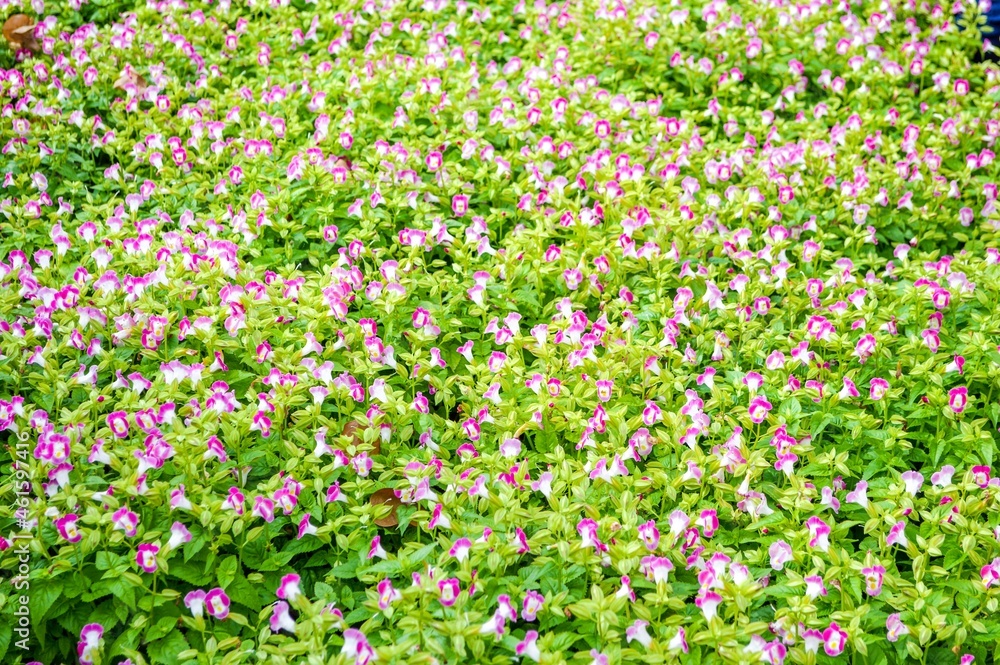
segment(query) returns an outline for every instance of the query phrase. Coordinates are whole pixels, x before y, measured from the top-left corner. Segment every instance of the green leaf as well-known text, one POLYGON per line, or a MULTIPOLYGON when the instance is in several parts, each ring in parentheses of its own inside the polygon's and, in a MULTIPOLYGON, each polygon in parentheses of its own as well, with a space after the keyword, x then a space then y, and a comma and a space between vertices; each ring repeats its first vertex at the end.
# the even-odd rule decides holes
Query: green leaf
POLYGON ((344 564, 335 567, 331 570, 331 574, 335 577, 342 578, 354 578, 359 564, 358 559, 352 559, 344 564))
POLYGON ((364 607, 359 607, 346 614, 344 621, 351 625, 365 621, 374 615, 372 611, 364 607))
POLYGON ((165 616, 157 620, 155 624, 151 625, 146 631, 144 639, 147 643, 161 638, 165 636, 172 630, 177 629, 178 617, 174 616, 165 616))
POLYGON ((131 609, 135 609, 135 589, 130 583, 123 578, 119 577, 107 581, 113 596, 121 601, 131 609))
POLYGON ((233 602, 241 604, 251 609, 256 612, 260 611, 265 602, 261 599, 260 587, 252 585, 240 572, 232 581, 225 590, 233 602))
POLYGON ((33 625, 37 625, 42 622, 49 610, 61 594, 63 585, 62 580, 58 579, 51 579, 34 583, 31 588, 31 593, 29 597, 29 607, 31 618, 33 625))
POLYGON ((120 634, 107 650, 106 657, 109 658, 119 655, 123 655, 126 651, 132 651, 137 647, 141 630, 136 628, 130 628, 120 634))
POLYGON ((209 584, 213 578, 211 572, 204 571, 204 564, 196 561, 184 562, 171 560, 170 571, 170 576, 175 577, 197 587, 201 587, 209 584))
POLYGON ((780 404, 778 411, 779 415, 784 416, 786 420, 791 420, 802 414, 802 409, 801 405, 797 399, 793 397, 789 397, 780 404))
POLYGON ((148 648, 149 656, 152 663, 161 663, 165 665, 176 665, 181 662, 176 655, 190 648, 189 644, 181 632, 175 629, 162 639, 152 642, 148 648))
POLYGON ((7 652, 12 639, 13 627, 7 622, 3 620, 0 624, 0 662, 5 662, 4 658, 7 652))
POLYGON ((231 555, 223 559, 217 568, 217 581, 222 588, 226 589, 236 576, 238 571, 238 561, 236 555, 231 555))

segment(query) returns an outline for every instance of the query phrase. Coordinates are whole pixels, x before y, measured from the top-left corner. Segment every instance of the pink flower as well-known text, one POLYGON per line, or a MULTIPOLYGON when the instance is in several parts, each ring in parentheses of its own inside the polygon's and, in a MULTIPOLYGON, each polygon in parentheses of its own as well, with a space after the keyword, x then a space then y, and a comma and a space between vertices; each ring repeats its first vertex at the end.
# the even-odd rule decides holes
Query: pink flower
POLYGON ((386 559, 388 556, 386 552, 380 544, 380 536, 377 535, 372 539, 367 557, 369 560, 375 558, 381 558, 386 559))
POLYGON ((983 584, 987 589, 996 584, 1000 584, 1000 558, 995 558, 992 562, 983 566, 980 571, 983 584))
POLYGON ((764 381, 763 376, 756 372, 749 372, 743 379, 743 383, 747 386, 751 394, 755 394, 758 389, 763 385, 764 381))
POLYGON ((968 402, 968 389, 964 386, 953 388, 949 391, 949 398, 948 400, 949 406, 954 413, 959 414, 965 410, 968 402))
POLYGON ((467 560, 469 551, 472 545, 471 540, 463 537, 456 540, 449 551, 449 555, 453 557, 460 562, 467 560))
POLYGON ((297 539, 301 540, 303 538, 307 535, 315 535, 318 531, 317 527, 311 524, 311 515, 307 513, 299 520, 298 527, 297 539))
POLYGON ((666 583, 670 572, 674 569, 674 565, 667 557, 651 556, 642 557, 640 564, 640 569, 648 580, 652 581, 655 584, 666 583))
POLYGON ((628 644, 634 641, 639 642, 643 647, 648 648, 652 642, 652 639, 645 628, 650 624, 644 620, 636 619, 632 625, 626 628, 626 639, 628 644))
POLYGON ((209 615, 218 620, 223 620, 227 618, 229 614, 230 604, 230 599, 222 588, 214 588, 205 595, 205 602, 209 615))
POLYGON ((293 602, 301 595, 300 582, 300 576, 294 573, 290 573, 282 577, 279 585, 276 591, 276 595, 279 599, 286 600, 293 602))
POLYGON ((686 632, 684 628, 680 627, 677 632, 668 644, 667 648, 671 651, 677 651, 679 650, 686 654, 689 653, 689 647, 686 638, 686 632))
POLYGON ((906 625, 901 621, 899 613, 889 614, 886 622, 887 638, 889 642, 895 642, 902 636, 908 635, 910 631, 906 625))
POLYGON ((379 582, 377 587, 378 599, 378 607, 384 611, 395 602, 401 599, 402 595, 400 591, 394 589, 390 578, 385 578, 379 582))
POLYGON ((832 622, 828 628, 823 633, 823 642, 825 653, 831 657, 840 655, 845 648, 848 635, 836 622, 832 622))
POLYGON ((526 592, 522 605, 522 618, 526 621, 535 621, 538 612, 543 608, 545 600, 544 596, 540 593, 534 590, 530 590, 526 592))
POLYGON ((905 489, 910 495, 915 497, 920 490, 924 481, 923 475, 916 471, 911 470, 901 474, 901 480, 903 480, 905 489))
POLYGON ((129 429, 128 415, 123 411, 116 411, 109 414, 106 419, 108 425, 115 437, 120 438, 128 437, 129 429))
POLYGON ((156 556, 159 552, 160 546, 154 543, 147 543, 138 545, 136 558, 137 564, 147 573, 152 573, 157 571, 157 563, 156 556))
POLYGON ((341 652, 341 654, 354 659, 354 665, 366 665, 374 660, 375 656, 374 650, 370 645, 365 635, 360 630, 354 629, 346 629, 343 636, 344 642, 341 652))
POLYGON ((771 544, 769 548, 770 564, 772 569, 778 571, 783 570, 785 564, 794 559, 791 546, 782 539, 771 544))
POLYGON ((179 522, 174 522, 171 527, 170 531, 171 535, 166 547, 171 551, 192 540, 192 535, 183 523, 179 522))
POLYGON ((229 490, 228 495, 222 506, 222 510, 232 510, 238 515, 242 515, 245 509, 244 505, 245 497, 238 487, 233 486, 229 490))
POLYGON ((945 465, 931 476, 931 483, 936 487, 943 488, 951 484, 953 476, 956 470, 952 465, 945 465))
POLYGON ((539 634, 534 629, 526 632, 524 639, 515 645, 515 652, 517 656, 522 657, 526 656, 537 663, 540 659, 540 652, 536 644, 539 634))
POLYGON ((185 596, 184 601, 185 606, 189 609, 194 617, 198 618, 203 616, 206 596, 206 592, 202 590, 195 590, 190 592, 185 596))
POLYGON ((442 605, 446 607, 450 607, 455 604, 461 590, 458 578, 441 579, 438 583, 439 593, 439 600, 442 605))
POLYGON ((718 593, 702 588, 699 592, 695 599, 695 604, 702 611, 703 615, 707 621, 711 622, 711 620, 717 616, 717 608, 722 601, 722 597, 718 593))
POLYGON ((456 217, 463 217, 468 211, 469 196, 460 194, 454 196, 452 199, 452 210, 456 217))
POLYGON ((70 513, 56 520, 55 525, 60 536, 67 541, 71 543, 77 543, 82 539, 82 535, 78 530, 77 525, 79 518, 76 514, 70 513))
POLYGON ((875 353, 876 347, 876 340, 873 334, 866 334, 861 337, 857 343, 853 354, 858 357, 861 364, 864 364, 869 357, 875 353))
POLYGON ((653 519, 639 526, 638 531, 639 538, 644 542, 649 551, 655 551, 660 539, 660 534, 653 519))
POLYGON ((430 530, 440 527, 448 530, 451 526, 450 520, 443 512, 443 504, 435 504, 431 517, 427 524, 427 528, 430 530))
POLYGON ((702 527, 702 535, 706 538, 711 538, 719 527, 719 523, 716 509, 706 509, 701 512, 699 517, 695 522, 696 525, 702 527))
POLYGON ((820 517, 814 516, 807 519, 805 525, 809 531, 810 535, 809 547, 814 547, 825 552, 829 550, 829 536, 832 530, 820 517))
POLYGON ((762 396, 757 396, 752 399, 748 408, 748 412, 752 422, 756 424, 762 423, 772 409, 772 405, 762 396))
POLYGON ((984 489, 988 487, 991 479, 991 467, 984 465, 979 465, 972 467, 971 472, 972 481, 977 484, 980 488, 984 489))
POLYGON ((684 511, 677 509, 672 512, 668 518, 668 522, 670 526, 670 534, 675 537, 678 536, 686 530, 690 524, 690 519, 684 511))
POLYGON ((857 504, 863 508, 867 508, 868 504, 867 492, 868 484, 865 480, 859 480, 854 490, 853 490, 846 495, 845 500, 849 503, 857 504))
POLYGON ((126 535, 131 538, 135 536, 137 532, 138 519, 138 515, 127 508, 123 506, 114 512, 112 516, 112 521, 116 530, 124 531, 126 535))
POLYGON ((822 632, 816 629, 804 629, 800 624, 800 636, 803 641, 804 650, 810 654, 814 654, 818 652, 819 647, 823 642, 823 636, 822 632))
POLYGON ((614 385, 613 380, 598 380, 596 383, 597 393, 599 400, 604 403, 608 402, 611 398, 614 385))
POLYGON ((861 572, 865 579, 866 585, 866 593, 873 597, 878 596, 881 592, 885 574, 885 568, 880 565, 864 567, 861 572))
POLYGON ((499 639, 504 633, 506 620, 502 614, 498 611, 480 627, 479 633, 485 635, 490 634, 499 639))
POLYGON ((786 204, 790 202, 794 199, 794 189, 790 186, 784 185, 779 187, 778 199, 781 204, 786 204))
POLYGON ((643 423, 648 426, 651 426, 658 422, 662 419, 662 412, 659 406, 650 400, 646 400, 646 405, 643 411, 642 416, 643 423))
POLYGON ((881 400, 889 389, 889 385, 886 380, 879 378, 872 378, 870 382, 870 399, 877 401, 881 400))
POLYGON ((270 498, 258 495, 254 500, 254 505, 252 511, 252 515, 262 518, 266 522, 270 523, 273 522, 275 516, 274 503, 270 498))
POLYGON ((101 646, 104 629, 101 624, 94 623, 85 625, 81 630, 80 637, 77 648, 79 663, 82 665, 91 665, 95 662, 101 646))
POLYGON ((593 547, 601 552, 607 548, 597 535, 598 525, 596 521, 589 518, 585 518, 578 523, 577 530, 582 539, 581 545, 586 548, 593 547))
POLYGON ((551 496, 552 489, 553 473, 546 471, 538 476, 537 480, 533 481, 530 486, 532 490, 540 492, 547 498, 551 496))
POLYGON ((822 577, 816 575, 804 577, 804 581, 806 584, 806 594, 809 598, 814 599, 820 596, 827 596, 828 593, 822 577))
POLYGON ((905 547, 909 544, 905 534, 905 530, 906 522, 901 520, 897 522, 891 527, 886 540, 889 546, 899 545, 905 547))
POLYGON ((279 601, 275 603, 273 612, 270 621, 270 625, 272 633, 277 633, 283 630, 290 633, 296 633, 296 625, 295 620, 291 617, 288 603, 284 601, 279 601))
POLYGON ((778 640, 773 640, 763 647, 762 660, 770 665, 783 665, 787 652, 787 647, 778 640))
POLYGON ((854 382, 849 378, 845 376, 842 380, 843 384, 843 387, 838 394, 839 399, 844 400, 854 397, 858 397, 860 394, 854 382))

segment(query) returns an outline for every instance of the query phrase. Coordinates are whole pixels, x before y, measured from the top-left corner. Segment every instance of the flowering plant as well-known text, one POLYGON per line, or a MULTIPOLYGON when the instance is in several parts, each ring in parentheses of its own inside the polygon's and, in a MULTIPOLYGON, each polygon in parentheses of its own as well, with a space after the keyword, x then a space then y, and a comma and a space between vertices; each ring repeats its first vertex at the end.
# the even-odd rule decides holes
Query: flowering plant
POLYGON ((14 581, 0 591, 0 658, 3 662, 158 663, 584 662, 983 663, 1000 657, 1000 476, 995 472, 1000 405, 1000 216, 997 209, 998 68, 980 59, 982 6, 905 1, 809 4, 584 0, 580 2, 359 1, 68 3, 52 15, 36 0, 0 70, 4 159, 0 215, 0 487, 15 500, 0 507, 0 566, 14 581))

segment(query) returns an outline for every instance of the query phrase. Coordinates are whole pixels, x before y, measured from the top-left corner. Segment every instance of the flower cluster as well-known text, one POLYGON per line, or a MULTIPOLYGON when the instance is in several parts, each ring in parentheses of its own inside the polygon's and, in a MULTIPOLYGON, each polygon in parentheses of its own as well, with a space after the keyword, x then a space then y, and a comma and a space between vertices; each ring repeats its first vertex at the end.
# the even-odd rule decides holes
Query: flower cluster
POLYGON ((21 9, 39 15, 0 60, 3 140, 0 214, 0 487, 28 497, 26 507, 0 507, 0 569, 13 576, 27 564, 33 632, 27 659, 10 641, 18 591, 0 590, 0 661, 105 663, 336 662, 752 662, 987 663, 1000 656, 1000 458, 1000 212, 997 207, 1000 69, 980 59, 982 6, 967 2, 825 2, 424 0, 68 3, 50 15, 40 0, 21 9))

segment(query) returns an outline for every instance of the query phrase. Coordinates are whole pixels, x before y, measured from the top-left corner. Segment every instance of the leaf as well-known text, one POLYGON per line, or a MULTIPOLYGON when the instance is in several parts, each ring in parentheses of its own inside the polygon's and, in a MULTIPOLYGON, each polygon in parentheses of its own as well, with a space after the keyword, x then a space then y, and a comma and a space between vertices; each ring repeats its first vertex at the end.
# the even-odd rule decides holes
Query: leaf
POLYGON ((359 572, 360 574, 383 573, 387 575, 392 575, 400 572, 401 568, 400 562, 395 560, 383 560, 359 572))
POLYGON ((993 464, 994 457, 996 449, 996 446, 992 439, 983 440, 980 450, 985 464, 989 466, 993 464))
POLYGON ((131 609, 135 608, 135 588, 123 578, 120 577, 109 580, 109 587, 114 597, 121 601, 131 609))
POLYGON ((71 599, 79 597, 91 588, 93 583, 87 576, 74 575, 65 576, 62 594, 68 599, 71 599))
POLYGON ((315 537, 303 537, 305 538, 290 541, 282 550, 282 554, 291 555, 301 553, 312 552, 324 546, 323 541, 315 537))
POLYGON ((373 612, 365 607, 358 607, 347 614, 344 619, 346 623, 353 625, 364 621, 373 616, 373 612))
POLYGON ((101 571, 109 570, 117 566, 121 558, 118 556, 110 552, 103 551, 97 553, 95 564, 96 568, 101 571))
POLYGON ((263 561, 257 568, 258 571, 263 572, 267 572, 279 570, 287 565, 288 563, 293 557, 295 553, 289 552, 283 552, 274 554, 263 561))
POLYGON ((191 647, 181 632, 175 629, 165 637, 150 644, 148 648, 150 659, 152 663, 162 663, 165 665, 176 665, 181 662, 176 655, 190 648, 191 647))
POLYGON ((225 590, 233 602, 241 604, 256 612, 262 609, 264 602, 261 598, 260 587, 254 585, 249 582, 246 577, 239 572, 225 590))
POLYGON ((786 418, 786 420, 791 420, 802 414, 802 407, 798 400, 794 397, 789 397, 782 402, 778 409, 778 413, 786 418))
POLYGON ((431 543, 426 545, 415 552, 408 558, 408 563, 414 564, 422 562, 439 547, 436 543, 431 543))
POLYGON ((13 628, 10 624, 5 621, 0 622, 0 662, 5 662, 4 658, 8 650, 12 637, 13 628))
POLYGON ((119 635, 119 636, 107 650, 107 657, 113 657, 117 655, 122 655, 126 651, 134 650, 138 644, 139 639, 140 629, 134 628, 130 628, 119 635))
POLYGON ((359 563, 357 559, 352 559, 344 564, 337 566, 331 570, 331 574, 335 577, 342 578, 352 578, 356 577, 356 573, 359 563))
POLYGON ((172 560, 170 568, 170 576, 175 577, 194 586, 199 587, 209 584, 213 578, 212 574, 203 570, 204 564, 195 561, 187 562, 183 562, 172 560))
POLYGON ((146 631, 144 639, 147 643, 161 638, 165 636, 172 630, 177 629, 178 617, 174 616, 165 616, 157 620, 155 624, 151 625, 146 631))
POLYGON ((329 602, 336 598, 336 592, 332 586, 324 582, 317 582, 314 586, 313 595, 322 600, 329 602))
POLYGON ((218 565, 216 574, 219 585, 225 590, 236 576, 238 569, 238 561, 236 555, 231 555, 227 557, 218 565))
POLYGON ((29 607, 32 623, 36 626, 42 622, 49 610, 62 593, 62 580, 56 579, 44 580, 44 583, 36 583, 31 588, 31 593, 29 597, 29 607))

